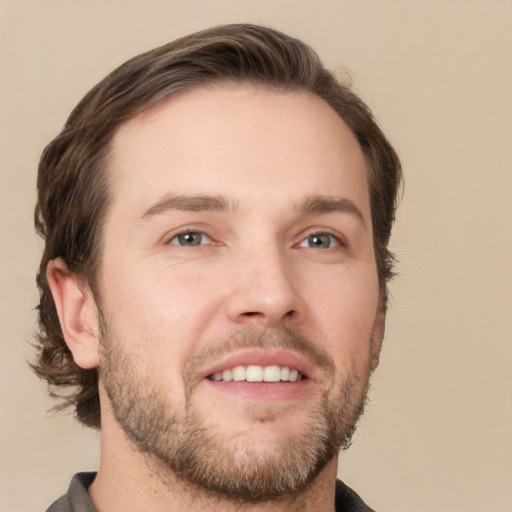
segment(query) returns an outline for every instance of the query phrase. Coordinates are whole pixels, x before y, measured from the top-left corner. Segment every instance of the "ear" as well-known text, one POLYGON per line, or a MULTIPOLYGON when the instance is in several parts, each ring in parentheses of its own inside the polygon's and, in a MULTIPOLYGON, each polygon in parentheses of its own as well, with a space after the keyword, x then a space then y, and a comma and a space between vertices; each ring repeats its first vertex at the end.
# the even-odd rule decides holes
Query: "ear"
POLYGON ((371 359, 372 371, 376 369, 379 363, 384 336, 385 328, 385 317, 387 300, 382 295, 379 300, 379 304, 376 316, 372 330, 371 359))
POLYGON ((59 258, 49 262, 47 269, 47 278, 53 297, 65 341, 73 356, 75 363, 82 368, 87 369, 96 368, 99 363, 99 330, 97 308, 89 287, 79 280, 76 275, 72 274, 63 260, 59 258))

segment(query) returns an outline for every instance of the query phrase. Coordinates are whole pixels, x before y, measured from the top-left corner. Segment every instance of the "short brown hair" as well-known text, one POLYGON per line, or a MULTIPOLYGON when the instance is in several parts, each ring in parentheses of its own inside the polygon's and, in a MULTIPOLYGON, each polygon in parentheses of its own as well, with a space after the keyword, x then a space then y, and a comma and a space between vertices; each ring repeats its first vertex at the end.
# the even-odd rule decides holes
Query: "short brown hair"
POLYGON ((70 386, 73 390, 63 397, 61 408, 74 404, 78 420, 88 426, 100 428, 100 418, 97 370, 81 369, 74 361, 64 339, 46 275, 47 263, 56 258, 62 258, 72 272, 89 285, 98 301, 96 281, 101 252, 103 222, 111 196, 109 179, 106 170, 112 138, 120 125, 172 94, 220 81, 253 84, 282 91, 306 91, 321 97, 336 111, 356 136, 367 161, 374 243, 379 280, 383 297, 387 296, 387 282, 392 276, 393 255, 387 249, 397 204, 397 193, 402 177, 398 156, 377 125, 370 110, 350 89, 349 85, 340 83, 324 66, 316 53, 301 41, 269 28, 245 24, 214 27, 185 37, 131 59, 115 70, 92 89, 74 109, 61 132, 45 149, 40 161, 37 186, 38 198, 35 213, 35 228, 46 243, 36 280, 40 292, 39 315, 39 330, 37 335, 38 357, 33 367, 37 374, 48 383, 51 393, 57 396, 57 389, 70 386))

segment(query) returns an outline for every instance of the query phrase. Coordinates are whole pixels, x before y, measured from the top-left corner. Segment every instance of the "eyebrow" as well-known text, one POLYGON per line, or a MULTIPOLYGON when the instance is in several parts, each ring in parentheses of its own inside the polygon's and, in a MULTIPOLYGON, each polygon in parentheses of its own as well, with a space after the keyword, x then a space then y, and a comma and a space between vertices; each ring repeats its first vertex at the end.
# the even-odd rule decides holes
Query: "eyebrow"
POLYGON ((318 214, 341 213, 347 213, 357 218, 365 228, 366 226, 366 221, 360 209, 356 206, 354 202, 349 199, 345 198, 326 196, 313 196, 307 198, 298 205, 298 210, 306 214, 318 214))
MULTIPOLYGON (((230 210, 235 210, 234 205, 221 195, 183 195, 167 194, 155 204, 146 210, 142 216, 142 220, 147 220, 157 215, 164 214, 171 211, 193 211, 197 212, 201 211, 224 212, 230 210)), ((357 218, 365 228, 366 224, 363 214, 351 199, 337 197, 325 196, 312 196, 308 197, 298 204, 297 210, 304 214, 313 214, 347 213, 357 218)))
POLYGON ((232 209, 226 199, 219 195, 209 196, 211 195, 199 195, 195 196, 168 194, 144 212, 142 219, 146 220, 154 216, 172 211, 225 211, 232 209))

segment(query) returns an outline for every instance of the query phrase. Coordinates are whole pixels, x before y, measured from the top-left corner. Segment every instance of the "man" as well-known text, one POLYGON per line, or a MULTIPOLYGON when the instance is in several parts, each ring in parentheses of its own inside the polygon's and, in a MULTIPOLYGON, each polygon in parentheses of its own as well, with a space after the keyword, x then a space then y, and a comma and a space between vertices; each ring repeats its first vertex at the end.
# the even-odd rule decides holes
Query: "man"
POLYGON ((102 448, 99 472, 76 475, 67 494, 51 506, 49 511, 119 511, 162 510, 370 511, 357 494, 336 479, 338 451, 347 447, 365 402, 371 372, 377 367, 384 331, 384 318, 392 258, 387 249, 401 176, 398 158, 363 103, 323 67, 316 54, 303 43, 271 29, 247 25, 229 25, 194 34, 129 60, 91 90, 74 110, 60 135, 45 149, 39 169, 36 226, 46 243, 37 280, 41 295, 38 374, 53 387, 74 386, 63 405, 74 405, 79 422, 101 430, 102 448))

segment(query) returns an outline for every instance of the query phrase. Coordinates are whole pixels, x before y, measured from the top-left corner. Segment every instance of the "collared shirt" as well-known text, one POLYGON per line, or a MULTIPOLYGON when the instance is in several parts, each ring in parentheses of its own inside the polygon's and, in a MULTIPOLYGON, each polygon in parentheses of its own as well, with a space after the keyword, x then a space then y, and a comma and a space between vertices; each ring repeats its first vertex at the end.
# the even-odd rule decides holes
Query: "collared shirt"
MULTIPOLYGON (((87 489, 94 480, 96 473, 78 473, 72 479, 67 493, 57 500, 48 508, 46 512, 98 512, 89 495, 87 489)), ((335 506, 336 512, 376 512, 367 506, 357 494, 342 482, 339 479, 336 483, 336 489, 335 506)))

